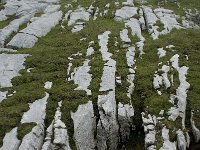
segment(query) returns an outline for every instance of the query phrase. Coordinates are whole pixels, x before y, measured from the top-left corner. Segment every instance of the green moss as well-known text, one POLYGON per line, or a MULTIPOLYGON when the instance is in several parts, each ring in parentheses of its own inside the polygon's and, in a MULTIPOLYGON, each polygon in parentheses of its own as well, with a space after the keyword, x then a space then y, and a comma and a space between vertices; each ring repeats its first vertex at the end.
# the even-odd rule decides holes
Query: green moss
POLYGON ((5 38, 5 42, 4 45, 8 44, 17 33, 21 30, 27 27, 27 24, 23 23, 25 24, 20 25, 18 30, 16 31, 18 32, 13 32, 6 40, 5 38))
POLYGON ((26 123, 24 124, 20 124, 17 130, 17 134, 18 132, 17 137, 19 140, 23 140, 21 139, 27 134, 31 132, 33 127, 36 126, 36 123, 26 123))
POLYGON ((43 13, 37 13, 33 16, 36 17, 41 17, 43 13))
POLYGON ((140 16, 139 14, 135 14, 133 17, 139 20, 140 16))
POLYGON ((0 5, 0 11, 4 9, 4 6, 1 2, 0 5))
POLYGON ((2 29, 8 25, 9 25, 9 23, 15 19, 16 19, 16 16, 14 15, 10 16, 7 16, 9 17, 5 20, 4 21, 0 21, 0 29, 2 29))
MULTIPOLYGON (((199 35, 199 30, 193 31, 195 30, 173 30, 170 34, 160 37, 160 39, 154 41, 150 38, 144 33, 143 33, 146 39, 146 41, 144 49, 145 55, 142 56, 142 59, 138 59, 136 62, 137 69, 135 79, 135 91, 133 94, 133 98, 132 102, 136 112, 135 116, 139 115, 145 109, 148 113, 156 115, 163 109, 167 111, 172 105, 168 102, 170 94, 175 94, 177 89, 179 85, 179 79, 178 72, 174 70, 169 71, 169 75, 174 75, 174 86, 167 90, 163 87, 161 87, 162 96, 158 96, 152 85, 154 72, 158 69, 157 64, 162 61, 164 65, 173 55, 178 54, 180 55, 179 65, 181 66, 185 65, 190 67, 187 77, 188 82, 192 85, 188 93, 188 106, 187 110, 192 109, 197 110, 197 108, 200 108, 198 101, 199 96, 197 94, 199 87, 197 69, 198 71, 199 61, 197 61, 199 55, 197 54, 199 49, 199 41, 198 43, 199 35), (175 45, 175 52, 170 49, 166 49, 168 54, 163 58, 159 59, 157 55, 157 48, 161 47, 165 47, 168 45, 175 45), (188 62, 184 56, 186 53, 189 57, 188 62), (185 52, 187 48, 187 53, 185 52)), ((170 130, 177 129, 181 128, 181 118, 178 118, 175 122, 167 121, 162 121, 170 130)), ((198 122, 199 118, 196 110, 195 121, 198 126, 199 126, 198 122)), ((137 124, 141 120, 140 117, 135 117, 137 124)), ((176 134, 171 133, 174 135, 170 138, 173 140, 176 138, 176 134)), ((157 145, 161 145, 161 141, 158 141, 157 145)), ((190 129, 190 127, 187 128, 190 129)))
MULTIPOLYGON (((192 0, 189 2, 186 0, 179 0, 178 3, 174 3, 174 2, 167 1, 163 3, 162 3, 161 7, 163 7, 167 9, 173 10, 176 14, 181 15, 185 15, 185 9, 192 9, 192 10, 196 9, 200 9, 200 1, 198 0, 192 0)), ((160 3, 159 4, 159 0, 152 0, 147 2, 149 3, 149 4, 153 6, 153 8, 157 8, 158 7, 160 3)))
MULTIPOLYGON (((91 97, 87 97, 85 91, 73 91, 78 86, 71 82, 66 81, 67 77, 66 71, 68 66, 68 62, 67 58, 73 54, 78 52, 85 53, 89 42, 95 39, 97 44, 97 39, 98 35, 107 30, 111 30, 113 35, 118 34, 118 29, 121 29, 121 23, 116 23, 109 19, 99 18, 95 22, 89 21, 86 26, 83 30, 79 32, 74 34, 66 26, 66 30, 62 29, 59 25, 54 28, 48 35, 40 39, 33 48, 29 49, 20 49, 17 53, 27 53, 31 55, 31 57, 28 57, 25 63, 26 68, 33 68, 30 73, 24 71, 20 71, 22 75, 17 77, 12 80, 13 85, 13 89, 16 89, 16 94, 12 97, 0 104, 0 108, 2 112, 0 116, 2 119, 6 111, 6 110, 14 104, 21 107, 16 107, 14 111, 8 112, 13 116, 10 121, 9 126, 5 126, 6 117, 1 123, 2 125, 0 129, 0 140, 5 136, 5 130, 9 132, 13 127, 21 125, 19 123, 24 111, 28 111, 28 103, 32 103, 37 99, 39 99, 43 97, 45 93, 43 86, 46 81, 53 81, 53 86, 51 90, 48 90, 50 97, 47 104, 45 124, 47 128, 53 120, 58 101, 63 101, 62 114, 62 121, 66 124, 69 134, 71 147, 76 150, 75 145, 73 138, 73 123, 70 114, 71 111, 76 111, 77 107, 81 104, 85 103, 89 100, 92 100, 94 104, 94 108, 97 113, 97 98, 99 90, 99 86, 101 81, 101 77, 103 65, 101 54, 98 52, 99 48, 96 43, 94 47, 95 51, 94 58, 91 62, 91 72, 93 75, 93 79, 90 87, 92 90, 93 94, 91 97), (86 41, 80 41, 80 37, 87 37, 86 41)), ((85 55, 75 58, 73 61, 74 67, 82 65, 85 55)), ((23 128, 18 129, 20 133, 20 137, 22 137, 23 133, 27 133, 27 130, 23 128)), ((111 43, 107 46, 112 47, 113 43, 111 43)))
POLYGON ((158 29, 156 29, 160 32, 164 30, 165 28, 164 29, 164 25, 159 19, 158 21, 157 19, 156 24, 153 25, 158 26, 158 29))

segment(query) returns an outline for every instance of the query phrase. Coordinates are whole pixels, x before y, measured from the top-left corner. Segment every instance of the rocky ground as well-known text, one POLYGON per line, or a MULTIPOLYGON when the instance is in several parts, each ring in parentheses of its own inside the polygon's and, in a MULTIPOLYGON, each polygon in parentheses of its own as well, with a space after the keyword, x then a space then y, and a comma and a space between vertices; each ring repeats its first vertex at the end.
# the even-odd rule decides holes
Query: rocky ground
POLYGON ((0 140, 0 150, 107 150, 125 149, 130 150, 158 150, 184 150, 188 149, 195 150, 200 149, 200 59, 200 0, 194 0, 83 0, 1 0, 0 7, 0 140))

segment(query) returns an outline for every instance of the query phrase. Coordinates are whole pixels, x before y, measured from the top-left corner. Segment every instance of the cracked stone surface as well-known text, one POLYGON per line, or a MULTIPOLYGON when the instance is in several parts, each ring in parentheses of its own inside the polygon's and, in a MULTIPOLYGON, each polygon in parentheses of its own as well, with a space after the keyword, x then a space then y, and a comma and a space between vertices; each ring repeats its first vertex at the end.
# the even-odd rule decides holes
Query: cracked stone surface
POLYGON ((42 143, 43 145, 44 131, 44 126, 40 124, 39 124, 33 128, 31 132, 24 136, 24 139, 23 137, 22 142, 20 146, 19 145, 19 150, 30 149, 41 149, 42 143))
POLYGON ((145 148, 150 149, 148 148, 152 149, 156 149, 155 143, 156 139, 155 140, 156 132, 155 128, 157 121, 156 115, 155 117, 153 114, 153 116, 150 114, 147 115, 147 117, 145 117, 145 113, 142 113, 142 118, 144 126, 145 138, 145 148))
POLYGON ((55 12, 51 14, 45 14, 40 17, 40 18, 33 22, 24 29, 19 32, 21 33, 19 33, 13 37, 13 38, 8 44, 8 46, 12 47, 23 48, 32 48, 38 40, 38 38, 44 36, 49 32, 50 32, 52 28, 56 26, 61 19, 62 15, 62 13, 60 10, 59 12, 55 12))
POLYGON ((44 144, 42 146, 42 150, 52 150, 60 148, 60 149, 67 150, 71 150, 69 143, 69 138, 66 126, 63 121, 62 123, 61 116, 62 112, 61 114, 62 101, 60 101, 59 103, 58 101, 58 106, 56 111, 55 114, 54 119, 48 128, 47 128, 46 132, 46 136, 44 140, 44 144))
POLYGON ((32 48, 38 40, 38 38, 33 35, 31 35, 23 33, 18 33, 7 45, 10 47, 25 48, 32 48))
POLYGON ((4 45, 5 40, 9 37, 12 33, 17 32, 18 28, 19 30, 20 25, 24 24, 22 23, 27 23, 33 16, 33 14, 29 14, 31 15, 26 15, 21 17, 18 19, 16 19, 10 22, 10 24, 1 30, 0 31, 0 44, 1 44, 0 46, 3 47, 4 45))
POLYGON ((154 75, 154 77, 153 84, 155 89, 161 88, 159 87, 163 85, 164 85, 166 89, 170 87, 171 85, 170 80, 168 78, 168 74, 166 74, 170 71, 170 67, 165 65, 163 65, 161 69, 157 70, 159 71, 163 71, 162 72, 161 76, 157 74, 154 75))
POLYGON ((85 22, 89 21, 90 17, 90 11, 92 10, 88 9, 86 12, 85 8, 81 7, 80 7, 75 10, 74 11, 70 10, 65 14, 65 16, 64 20, 68 20, 68 26, 70 26, 74 25, 74 26, 71 31, 72 33, 77 32, 83 29, 85 25, 85 22))
POLYGON ((81 150, 86 150, 84 149, 90 150, 94 150, 95 148, 94 132, 96 127, 95 126, 95 118, 93 109, 93 105, 91 101, 87 101, 89 102, 87 104, 79 105, 78 109, 75 113, 71 112, 71 116, 73 120, 74 124, 74 136, 77 148, 81 150))
POLYGON ((135 7, 131 7, 126 6, 122 7, 122 8, 117 10, 115 14, 115 19, 119 21, 127 20, 131 18, 132 17, 137 14, 137 8, 135 7))
POLYGON ((106 31, 101 35, 98 36, 100 48, 100 51, 102 55, 104 61, 108 61, 104 65, 104 69, 103 74, 101 79, 102 81, 100 84, 100 91, 106 91, 109 93, 105 95, 98 95, 98 108, 100 116, 100 119, 97 125, 97 148, 102 150, 108 148, 107 141, 110 141, 109 149, 115 149, 117 148, 118 136, 118 132, 119 126, 117 122, 116 113, 116 107, 117 107, 115 99, 115 81, 116 63, 113 59, 109 58, 113 55, 112 54, 108 52, 108 48, 107 45, 109 38, 110 31, 106 31), (111 83, 109 84, 107 81, 108 78, 111 83), (106 134, 101 134, 104 133, 106 134))
POLYGON ((46 35, 47 33, 51 31, 52 28, 56 26, 61 19, 62 13, 61 11, 57 11, 59 12, 54 12, 50 14, 45 14, 43 15, 35 21, 29 25, 24 29, 19 32, 21 32, 26 34, 33 35, 37 37, 41 37, 46 35))
POLYGON ((0 54, 0 86, 1 88, 8 87, 12 87, 11 79, 14 77, 19 76, 19 73, 18 73, 21 69, 25 69, 25 67, 23 65, 24 62, 26 57, 29 55, 25 54, 0 54))
MULTIPOLYGON (((179 64, 179 55, 177 54, 173 56, 170 60, 172 62, 172 66, 177 70, 179 74, 179 78, 180 84, 177 90, 176 91, 176 96, 178 100, 177 106, 176 108, 179 112, 179 114, 178 116, 174 115, 173 114, 173 111, 169 111, 169 115, 170 113, 172 115, 176 117, 180 116, 182 119, 182 125, 184 129, 185 127, 185 115, 187 100, 186 102, 187 96, 187 92, 190 86, 190 85, 186 80, 186 78, 187 72, 189 68, 185 66, 180 67, 179 64)), ((173 117, 171 116, 172 117, 168 116, 170 117, 168 118, 173 120, 173 117)))
MULTIPOLYGON (((49 95, 48 93, 45 93, 45 97, 41 99, 37 100, 29 105, 29 110, 23 114, 21 121, 22 125, 24 123, 36 123, 36 127, 35 125, 30 132, 24 136, 21 143, 19 147, 19 150, 30 149, 41 149, 42 147, 45 134, 45 126, 44 122, 46 115, 46 106, 49 95)), ((51 88, 51 86, 47 87, 48 82, 46 82, 44 88, 49 89, 51 88)))
MULTIPOLYGON (((55 0, 49 1, 33 1, 19 0, 21 1, 13 0, 7 0, 5 6, 4 4, 4 9, 1 10, 0 13, 1 14, 0 21, 8 19, 8 15, 15 15, 18 17, 17 18, 10 22, 8 26, 4 27, 0 32, 0 46, 4 48, 5 40, 9 38, 9 35, 10 37, 12 33, 17 33, 19 29, 19 27, 23 24, 28 24, 28 27, 24 30, 20 31, 21 32, 17 34, 23 33, 26 33, 31 35, 35 35, 35 33, 36 33, 37 38, 42 36, 37 36, 39 34, 46 35, 51 29, 51 28, 55 26, 54 24, 57 24, 60 19, 62 14, 59 14, 55 15, 54 13, 58 12, 59 8, 60 10, 60 5, 56 4, 60 1, 53 1, 55 0), (37 13, 44 13, 43 17, 35 17, 33 16, 37 13), (29 21, 33 22, 32 23, 31 26, 29 26, 29 21), (35 20, 33 18, 39 18, 35 20)), ((37 41, 36 37, 31 37, 27 35, 23 35, 21 34, 20 36, 16 35, 15 40, 8 44, 8 46, 12 46, 20 48, 22 47, 25 48, 29 48, 33 47, 33 43, 37 42, 37 41), (24 45, 20 44, 20 38, 24 39, 24 45), (28 40, 25 39, 28 38, 28 40), (33 42, 28 42, 31 41, 33 42)))
POLYGON ((129 37, 128 36, 128 30, 126 29, 122 29, 124 30, 120 31, 120 37, 122 41, 126 43, 130 43, 131 41, 129 37))

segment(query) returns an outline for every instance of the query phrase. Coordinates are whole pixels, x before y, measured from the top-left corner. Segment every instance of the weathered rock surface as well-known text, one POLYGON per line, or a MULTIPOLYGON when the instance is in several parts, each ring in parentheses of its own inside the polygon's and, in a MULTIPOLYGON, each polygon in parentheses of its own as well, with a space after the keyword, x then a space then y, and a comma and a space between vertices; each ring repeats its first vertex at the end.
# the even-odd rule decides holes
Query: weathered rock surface
POLYGON ((22 25, 23 23, 27 23, 31 18, 32 16, 33 18, 33 14, 29 14, 31 15, 26 15, 21 17, 18 19, 16 19, 10 22, 10 24, 4 28, 0 30, 0 44, 1 44, 0 46, 3 47, 4 45, 5 40, 9 37, 12 33, 17 32, 21 24, 22 25))
POLYGON ((158 39, 159 35, 168 34, 173 29, 180 29, 182 28, 180 24, 177 22, 178 16, 174 14, 175 13, 171 10, 160 8, 156 8, 158 9, 153 10, 149 7, 145 7, 143 8, 145 20, 146 21, 147 27, 149 33, 152 37, 154 39, 158 39), (164 29, 161 31, 158 30, 159 26, 157 26, 157 23, 160 22, 164 25, 164 29))
POLYGON ((18 33, 7 45, 8 47, 21 48, 32 48, 38 40, 38 38, 33 35, 22 33, 18 33))
MULTIPOLYGON (((185 115, 187 100, 186 102, 187 98, 187 93, 190 86, 190 85, 186 80, 186 78, 187 72, 189 68, 185 66, 180 67, 179 64, 179 55, 177 54, 173 56, 170 60, 172 62, 172 66, 177 70, 179 74, 179 78, 180 84, 177 90, 176 91, 176 97, 178 101, 176 109, 177 109, 179 113, 178 116, 175 115, 175 117, 178 117, 179 115, 182 119, 182 125, 184 129, 185 127, 185 115)), ((169 111, 169 119, 173 119, 171 120, 177 119, 172 117, 173 115, 174 117, 173 112, 175 111, 169 111)))
POLYGON ((157 119, 156 116, 151 116, 153 115, 149 114, 142 113, 142 117, 144 129, 145 135, 145 148, 148 149, 156 149, 155 143, 156 139, 156 132, 155 127, 157 123, 157 119))
POLYGON ((32 149, 41 149, 43 143, 44 135, 44 126, 40 124, 39 124, 33 128, 31 132, 24 136, 24 139, 23 137, 22 142, 20 146, 19 145, 19 150, 32 149))
POLYGON ((158 53, 157 53, 159 57, 160 58, 164 57, 166 55, 166 51, 162 48, 158 48, 157 51, 158 49, 158 53))
POLYGON ((13 33, 17 33, 19 28, 22 24, 28 23, 30 21, 32 22, 28 27, 23 30, 20 31, 8 45, 9 46, 11 46, 19 48, 30 48, 34 46, 35 42, 37 42, 37 37, 39 37, 44 36, 54 27, 56 26, 61 19, 62 13, 61 11, 59 12, 60 5, 56 4, 60 1, 33 1, 19 0, 21 1, 13 0, 8 0, 5 5, 5 9, 1 10, 0 13, 1 14, 0 20, 6 20, 8 15, 16 15, 17 18, 10 22, 8 26, 4 27, 0 32, 0 46, 3 47, 5 46, 4 43, 7 38, 13 33), (33 16, 37 13, 43 13, 45 14, 40 17, 35 17, 33 16), (24 42, 19 41, 22 39, 24 42), (24 34, 20 34, 22 33, 26 33, 26 35, 24 34), (36 37, 33 37, 33 35, 36 36, 36 37))
POLYGON ((68 20, 68 26, 70 26, 74 25, 74 26, 71 31, 74 33, 75 32, 77 32, 83 29, 85 25, 85 22, 89 21, 90 17, 90 11, 91 11, 89 8, 87 12, 85 9, 86 8, 80 7, 78 8, 74 11, 70 10, 65 14, 65 16, 63 20, 68 20))
POLYGON ((175 133, 177 133, 177 141, 178 149, 182 150, 186 150, 187 146, 185 145, 187 145, 186 142, 185 136, 184 136, 182 131, 180 130, 179 130, 175 133))
POLYGON ((26 57, 29 55, 25 54, 0 54, 0 87, 2 88, 6 87, 10 87, 12 86, 11 79, 16 76, 19 76, 19 70, 26 68, 23 65, 24 62, 26 57))
POLYGON ((75 113, 71 112, 71 116, 73 120, 74 124, 74 137, 76 144, 77 149, 82 150, 86 150, 84 149, 90 150, 94 150, 95 148, 95 146, 94 133, 96 129, 95 118, 93 109, 93 105, 91 101, 87 101, 89 102, 87 104, 79 105, 78 109, 75 113))
POLYGON ((126 29, 122 29, 124 30, 120 31, 120 37, 123 42, 127 43, 131 43, 131 41, 129 37, 128 36, 128 30, 126 29))
POLYGON ((76 23, 77 20, 89 21, 89 18, 90 14, 83 9, 85 8, 79 8, 79 9, 71 13, 70 14, 70 20, 68 22, 68 26, 73 25, 75 23, 76 23))
POLYGON ((52 82, 47 81, 45 84, 44 88, 47 89, 51 89, 53 84, 52 82))
POLYGON ((74 89, 77 90, 85 90, 87 93, 87 95, 91 95, 91 90, 88 89, 88 85, 89 86, 92 79, 92 75, 90 73, 89 75, 90 68, 89 64, 90 60, 85 60, 83 64, 84 65, 77 68, 75 68, 75 71, 71 77, 70 81, 71 80, 74 80, 74 83, 78 85, 78 87, 74 89))
POLYGON ((99 109, 100 118, 97 125, 97 148, 102 150, 107 148, 112 149, 116 149, 118 144, 118 132, 119 126, 117 122, 116 113, 115 89, 115 81, 116 63, 113 59, 109 58, 113 55, 112 54, 108 52, 108 48, 107 47, 110 31, 106 31, 101 35, 98 36, 100 48, 100 51, 102 55, 104 61, 108 61, 104 65, 104 69, 103 74, 101 79, 102 81, 100 84, 100 91, 107 91, 108 93, 104 95, 99 95, 98 98, 98 111, 99 109), (109 140, 111 144, 107 145, 107 143, 109 140), (107 82, 109 79, 110 83, 107 82))
POLYGON ((20 140, 17 139, 17 127, 15 128, 13 128, 10 132, 6 133, 6 134, 3 140, 3 145, 0 149, 1 150, 9 150, 7 149, 12 150, 18 150, 18 148, 20 144, 20 140))
POLYGON ((168 129, 165 127, 163 127, 162 132, 162 138, 164 142, 163 141, 163 146, 159 149, 162 150, 176 150, 176 143, 174 142, 170 142, 169 137, 169 129, 168 129))
POLYGON ((26 34, 33 35, 37 37, 41 37, 46 35, 47 33, 51 31, 52 28, 56 26, 61 19, 62 15, 62 13, 60 10, 59 12, 55 12, 50 14, 45 14, 43 15, 35 21, 29 25, 24 29, 19 32, 21 32, 26 34))
POLYGON ((44 121, 46 114, 46 106, 49 95, 47 92, 46 95, 44 98, 37 100, 28 106, 31 108, 26 112, 24 114, 22 117, 21 121, 22 125, 24 123, 31 123, 33 122, 37 124, 35 127, 33 127, 32 131, 23 137, 22 142, 19 148, 19 150, 30 149, 41 149, 43 144, 44 136, 45 132, 44 131, 44 121))
POLYGON ((8 92, 7 91, 3 92, 0 91, 0 102, 4 100, 5 98, 6 100, 6 95, 8 92))
POLYGON ((116 117, 116 106, 115 95, 114 91, 110 91, 107 95, 99 95, 98 98, 98 110, 99 108, 100 119, 97 126, 97 145, 98 149, 107 149, 109 146, 109 149, 116 149, 118 144, 118 130, 119 128, 116 117), (107 145, 107 141, 111 141, 110 145, 107 145))
POLYGON ((170 71, 170 67, 166 65, 163 65, 161 69, 157 70, 162 72, 162 74, 161 75, 155 74, 154 77, 153 84, 155 89, 161 88, 159 87, 163 85, 164 85, 166 89, 170 87, 171 85, 171 84, 168 78, 168 72, 170 71))
POLYGON ((116 10, 115 17, 115 19, 119 21, 127 20, 134 16, 135 15, 137 15, 137 8, 136 7, 132 7, 124 6, 125 7, 120 8, 122 9, 116 10))
POLYGON ((34 122, 38 124, 43 124, 44 122, 45 117, 46 113, 46 108, 47 100, 49 96, 49 95, 47 92, 46 95, 44 98, 37 100, 28 106, 31 108, 26 112, 23 115, 21 121, 21 123, 29 123, 34 122))
POLYGON ((50 125, 47 129, 46 132, 46 136, 44 140, 44 144, 42 146, 42 150, 53 150, 58 149, 67 150, 71 150, 69 143, 69 138, 66 126, 61 120, 61 110, 60 110, 62 106, 62 101, 60 101, 59 103, 58 101, 58 106, 56 111, 55 114, 54 119, 50 125))
POLYGON ((13 38, 8 44, 8 46, 12 47, 23 48, 32 48, 38 40, 38 38, 44 36, 49 32, 50 32, 52 28, 56 26, 61 19, 62 15, 62 13, 60 10, 59 12, 55 12, 51 14, 45 14, 43 15, 35 21, 33 22, 24 29, 19 32, 21 33, 19 33, 13 37, 13 38))
MULTIPOLYGON (((127 88, 127 95, 130 100, 130 104, 122 104, 120 101, 118 104, 118 119, 119 125, 120 141, 122 145, 124 143, 129 139, 131 130, 135 129, 134 128, 134 124, 133 119, 134 115, 134 111, 133 107, 131 103, 131 96, 133 92, 135 86, 134 85, 135 71, 133 68, 135 64, 135 46, 131 46, 131 41, 128 35, 128 29, 122 29, 124 30, 120 31, 120 36, 121 40, 123 43, 123 47, 125 47, 127 49, 126 56, 127 65, 129 69, 129 73, 131 73, 127 75, 127 80, 126 80, 129 84, 129 86, 127 88)), ((132 29, 132 35, 138 34, 138 30, 137 32, 138 26, 134 27, 134 24, 130 24, 131 20, 131 19, 124 24, 126 25, 124 26, 132 28, 131 27, 135 28, 137 30, 132 29)), ((139 30, 140 32, 140 28, 139 26, 139 30)), ((121 84, 121 81, 120 82, 121 84)))

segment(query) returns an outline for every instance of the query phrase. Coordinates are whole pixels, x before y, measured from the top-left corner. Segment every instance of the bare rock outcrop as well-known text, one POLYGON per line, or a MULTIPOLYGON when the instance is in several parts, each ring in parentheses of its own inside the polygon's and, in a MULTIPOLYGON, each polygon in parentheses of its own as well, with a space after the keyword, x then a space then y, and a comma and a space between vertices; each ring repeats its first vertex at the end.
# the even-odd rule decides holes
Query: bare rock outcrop
POLYGON ((73 120, 74 124, 74 138, 76 145, 77 149, 82 150, 86 150, 84 149, 90 150, 94 150, 95 148, 95 141, 94 137, 95 137, 94 133, 96 128, 96 122, 93 109, 93 105, 91 101, 87 101, 89 102, 86 104, 79 105, 78 109, 75 113, 71 112, 71 116, 73 120))

